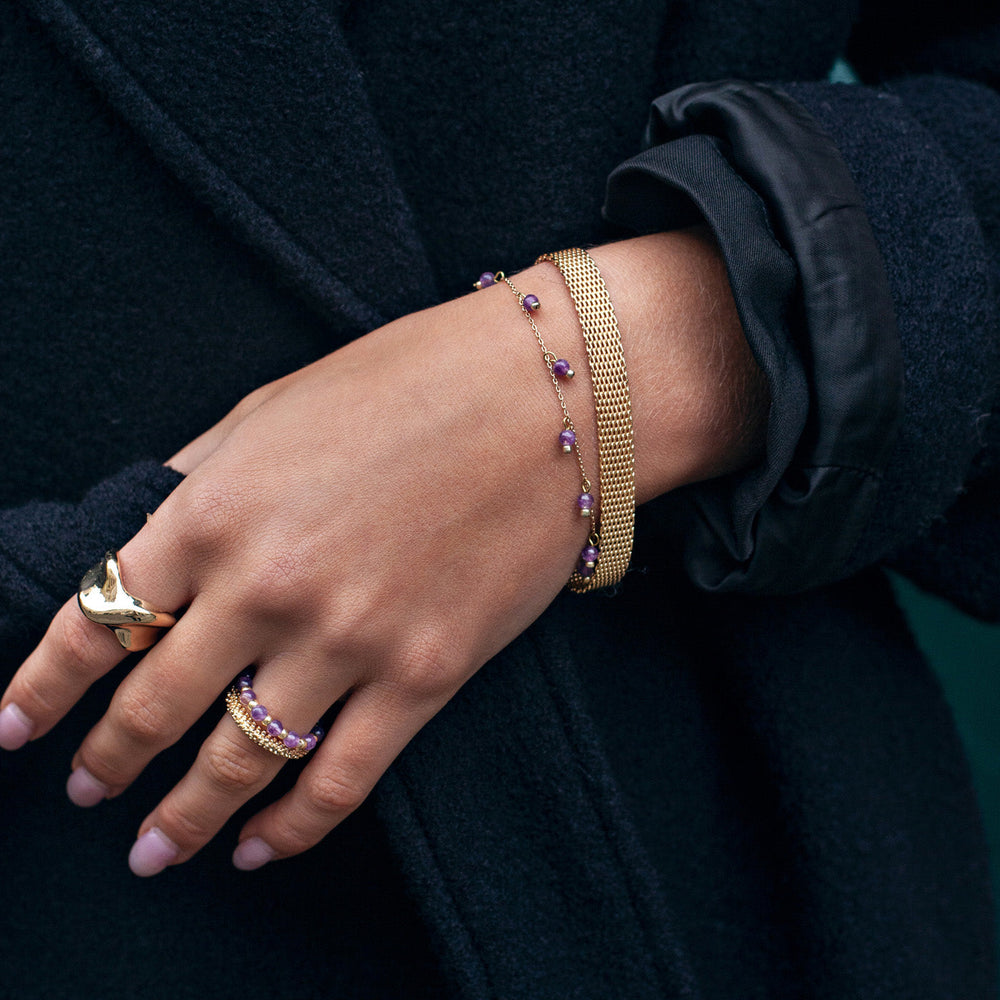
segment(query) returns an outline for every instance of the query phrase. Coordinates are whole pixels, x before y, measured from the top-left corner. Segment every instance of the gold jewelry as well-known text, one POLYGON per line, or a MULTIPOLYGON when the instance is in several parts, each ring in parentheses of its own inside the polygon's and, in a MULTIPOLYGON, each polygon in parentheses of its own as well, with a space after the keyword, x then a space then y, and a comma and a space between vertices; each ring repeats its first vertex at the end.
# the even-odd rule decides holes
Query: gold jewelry
POLYGON ((257 700, 250 675, 245 673, 228 691, 225 700, 227 710, 237 725, 254 743, 273 754, 289 759, 299 759, 308 754, 322 738, 324 733, 320 726, 315 726, 305 737, 288 730, 257 700))
POLYGON ((176 617, 169 613, 156 611, 127 591, 122 580, 117 551, 108 551, 102 559, 83 576, 78 592, 78 605, 87 618, 112 630, 123 648, 131 652, 148 649, 161 637, 163 631, 175 624, 176 617))
MULTIPOLYGON (((581 476, 581 492, 576 499, 576 506, 580 515, 586 518, 593 518, 595 499, 591 491, 591 484, 586 473, 575 430, 560 382, 574 378, 575 373, 570 363, 564 358, 559 358, 547 348, 532 314, 540 309, 541 303, 535 294, 523 295, 502 271, 495 272, 484 272, 474 284, 476 290, 489 287, 501 281, 507 285, 517 298, 522 310, 530 325, 539 346, 563 414, 563 428, 558 437, 559 447, 564 454, 575 453, 581 476)), ((587 578, 594 574, 596 563, 600 553, 597 547, 598 537, 595 529, 590 532, 587 544, 581 552, 576 571, 572 575, 568 586, 572 586, 573 580, 587 578)))
MULTIPOLYGON (((504 282, 515 295, 542 351, 543 359, 556 392, 563 415, 563 430, 557 438, 561 449, 564 453, 575 452, 581 475, 581 496, 590 496, 591 484, 585 470, 573 422, 570 416, 563 392, 559 380, 573 378, 575 373, 568 361, 558 357, 547 349, 541 334, 531 313, 541 308, 537 296, 532 295, 524 296, 501 270, 495 274, 496 280, 504 282)), ((592 507, 582 506, 578 508, 582 516, 591 517, 592 507)))
POLYGON ((617 319, 603 279, 593 259, 580 247, 538 256, 536 263, 547 261, 553 263, 562 275, 572 298, 580 321, 593 383, 598 431, 600 506, 596 530, 600 555, 592 575, 573 574, 568 586, 578 593, 617 583, 623 576, 630 560, 633 536, 635 500, 632 421, 628 379, 617 319))

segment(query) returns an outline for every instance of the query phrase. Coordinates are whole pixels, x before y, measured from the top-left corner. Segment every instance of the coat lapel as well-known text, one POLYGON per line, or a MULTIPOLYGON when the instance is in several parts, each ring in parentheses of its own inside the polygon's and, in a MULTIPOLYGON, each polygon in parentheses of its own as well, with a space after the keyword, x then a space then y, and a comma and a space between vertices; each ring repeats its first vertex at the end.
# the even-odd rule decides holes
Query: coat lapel
POLYGON ((274 265, 281 277, 344 331, 361 332, 397 315, 426 306, 437 299, 426 255, 367 97, 363 80, 329 6, 303 0, 293 4, 235 4, 218 0, 178 0, 164 5, 141 0, 127 5, 98 0, 21 0, 25 8, 48 28, 57 43, 165 165, 241 239, 274 265))

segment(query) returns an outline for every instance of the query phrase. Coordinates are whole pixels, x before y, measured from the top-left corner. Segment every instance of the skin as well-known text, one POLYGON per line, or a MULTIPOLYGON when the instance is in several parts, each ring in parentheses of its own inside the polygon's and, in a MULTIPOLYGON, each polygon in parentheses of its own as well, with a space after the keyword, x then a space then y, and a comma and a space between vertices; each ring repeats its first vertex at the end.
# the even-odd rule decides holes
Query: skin
MULTIPOLYGON (((246 822, 234 861, 245 868, 309 849, 361 803, 396 755, 474 672, 529 626, 564 587, 588 534, 588 522, 575 511, 580 469, 556 445, 562 417, 533 336, 509 289, 501 284, 390 323, 327 357, 258 390, 168 463, 188 476, 119 555, 125 581, 153 608, 184 611, 179 620, 130 672, 72 760, 93 801, 123 793, 155 754, 177 740, 249 664, 256 665, 255 692, 289 728, 303 733, 340 698, 346 701, 325 739, 307 759, 292 790, 246 822)), ((618 315, 632 386, 637 501, 748 465, 758 455, 767 409, 766 389, 745 343, 718 250, 704 232, 692 230, 633 239, 593 250, 618 315)), ((264 789, 285 762, 252 744, 224 713, 188 772, 141 824, 140 836, 157 829, 158 860, 133 866, 144 875, 191 858, 244 802, 264 789)), ((88 686, 125 656, 112 633, 82 617, 73 598, 59 611, 40 644, 11 681, 0 707, 14 704, 29 721, 31 739, 41 738, 70 710, 88 686)), ((596 424, 578 321, 558 270, 544 263, 515 276, 517 287, 542 299, 536 320, 550 350, 573 361, 577 376, 564 389, 591 481, 597 486, 596 424)))

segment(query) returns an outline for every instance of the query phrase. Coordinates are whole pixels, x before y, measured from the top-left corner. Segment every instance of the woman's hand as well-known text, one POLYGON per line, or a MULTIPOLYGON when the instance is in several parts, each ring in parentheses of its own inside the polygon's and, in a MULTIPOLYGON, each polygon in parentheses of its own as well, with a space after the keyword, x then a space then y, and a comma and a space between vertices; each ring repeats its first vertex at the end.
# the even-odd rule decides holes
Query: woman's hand
MULTIPOLYGON (((306 850, 360 804, 399 751, 476 670, 539 616, 566 582, 588 533, 588 522, 575 512, 580 470, 556 445, 562 418, 537 345, 510 289, 501 285, 397 321, 246 398, 229 416, 170 460, 187 478, 119 554, 127 587, 154 608, 184 613, 123 680, 103 717, 74 756, 69 796, 83 806, 123 792, 154 755, 177 740, 248 665, 254 665, 256 696, 289 728, 304 733, 337 702, 343 703, 324 741, 310 754, 292 791, 247 822, 233 861, 246 869, 306 850)), ((620 314, 635 406, 637 487, 641 497, 746 463, 759 439, 760 412, 748 431, 744 404, 756 379, 714 247, 696 234, 672 234, 595 250, 620 314), (649 283, 650 267, 672 276, 649 283), (706 409, 712 410, 713 432, 704 433, 706 409), (719 413, 733 426, 720 434, 719 413)), ((191 857, 245 801, 267 786, 284 762, 252 743, 224 712, 188 773, 144 821, 130 858, 134 871, 145 876, 191 857)), ((9 749, 45 734, 125 654, 110 631, 83 618, 73 599, 63 607, 4 695, 0 743, 9 749)), ((542 298, 538 321, 550 349, 573 360, 580 375, 565 389, 592 479, 597 480, 596 434, 582 342, 572 306, 556 270, 543 264, 517 277, 518 286, 542 298)))

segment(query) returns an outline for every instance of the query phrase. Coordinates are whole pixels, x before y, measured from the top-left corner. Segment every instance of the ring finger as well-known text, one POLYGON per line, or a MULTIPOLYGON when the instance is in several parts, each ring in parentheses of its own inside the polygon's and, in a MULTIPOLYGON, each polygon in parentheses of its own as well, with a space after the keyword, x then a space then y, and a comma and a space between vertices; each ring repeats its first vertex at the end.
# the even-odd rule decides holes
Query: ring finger
MULTIPOLYGON (((186 861, 204 845, 239 807, 266 786, 285 763, 284 758, 257 744, 227 714, 204 742, 192 767, 145 820, 128 859, 134 873, 145 876, 156 874, 168 865, 186 861)), ((308 682, 308 677, 318 675, 304 664, 291 662, 287 656, 263 664, 254 678, 254 691, 261 704, 269 706, 270 714, 283 720, 282 730, 308 734, 319 717, 346 691, 348 684, 327 686, 325 694, 308 682)))

